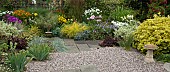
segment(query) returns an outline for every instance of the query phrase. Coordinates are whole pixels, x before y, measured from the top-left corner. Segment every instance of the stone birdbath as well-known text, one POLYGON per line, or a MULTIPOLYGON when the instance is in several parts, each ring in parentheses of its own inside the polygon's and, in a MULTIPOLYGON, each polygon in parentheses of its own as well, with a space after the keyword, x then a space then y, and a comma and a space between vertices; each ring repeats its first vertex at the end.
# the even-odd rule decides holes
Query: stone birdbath
POLYGON ((151 44, 147 44, 143 47, 146 49, 147 49, 147 53, 145 57, 144 61, 148 63, 154 63, 155 62, 153 58, 153 50, 157 49, 158 47, 158 46, 151 44))

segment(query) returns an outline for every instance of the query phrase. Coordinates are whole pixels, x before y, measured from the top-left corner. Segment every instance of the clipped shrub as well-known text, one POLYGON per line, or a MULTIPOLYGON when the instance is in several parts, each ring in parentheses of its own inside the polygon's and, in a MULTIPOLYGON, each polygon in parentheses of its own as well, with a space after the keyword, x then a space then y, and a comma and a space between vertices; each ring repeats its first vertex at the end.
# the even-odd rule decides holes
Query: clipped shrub
POLYGON ((144 45, 147 44, 154 44, 158 46, 159 48, 156 50, 154 52, 155 55, 164 54, 170 53, 170 34, 169 36, 170 32, 170 18, 168 17, 162 17, 155 15, 154 19, 148 19, 139 25, 137 29, 134 33, 134 42, 133 47, 136 48, 143 53, 147 52, 146 51, 146 49, 144 49, 144 45))
POLYGON ((68 25, 64 25, 62 29, 61 28, 61 33, 62 35, 67 37, 70 38, 74 38, 74 35, 75 37, 78 33, 83 32, 83 31, 88 29, 89 28, 85 25, 75 22, 72 24, 68 25))
POLYGON ((33 46, 32 44, 28 50, 30 54, 35 60, 42 61, 48 58, 50 52, 52 48, 49 46, 47 45, 49 44, 33 44, 33 46))

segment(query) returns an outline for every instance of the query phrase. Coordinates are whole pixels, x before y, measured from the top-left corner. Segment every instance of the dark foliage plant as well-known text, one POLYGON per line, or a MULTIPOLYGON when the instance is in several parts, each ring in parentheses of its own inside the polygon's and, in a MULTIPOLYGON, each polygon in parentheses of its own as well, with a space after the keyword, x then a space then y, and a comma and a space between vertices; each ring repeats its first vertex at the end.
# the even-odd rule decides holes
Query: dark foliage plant
POLYGON ((13 37, 12 38, 11 37, 9 41, 8 39, 8 45, 11 46, 9 45, 11 41, 13 43, 13 47, 15 43, 17 43, 16 48, 17 49, 21 50, 24 49, 26 50, 26 48, 28 45, 27 40, 25 38, 13 37))
POLYGON ((116 38, 112 38, 111 36, 107 36, 104 40, 99 43, 99 46, 104 47, 110 47, 117 46, 120 45, 116 42, 120 41, 116 38))

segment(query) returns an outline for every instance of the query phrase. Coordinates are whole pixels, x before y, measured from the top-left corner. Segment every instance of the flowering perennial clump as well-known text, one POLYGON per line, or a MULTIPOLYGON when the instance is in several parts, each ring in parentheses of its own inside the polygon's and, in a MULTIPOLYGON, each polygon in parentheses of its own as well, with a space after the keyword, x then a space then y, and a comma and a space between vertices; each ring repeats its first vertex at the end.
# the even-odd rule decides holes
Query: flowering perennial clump
POLYGON ((101 14, 103 12, 99 9, 95 7, 92 8, 87 10, 86 9, 84 13, 84 17, 86 17, 88 19, 93 19, 97 16, 101 17, 101 14))
POLYGON ((22 21, 16 17, 12 16, 9 16, 7 20, 8 22, 13 23, 17 23, 15 22, 19 23, 22 23, 22 21))
POLYGON ((62 24, 67 22, 66 18, 62 17, 64 16, 59 16, 58 18, 58 22, 62 24))
POLYGON ((15 10, 13 13, 13 15, 20 18, 21 19, 27 19, 33 15, 29 12, 24 11, 26 10, 15 10))

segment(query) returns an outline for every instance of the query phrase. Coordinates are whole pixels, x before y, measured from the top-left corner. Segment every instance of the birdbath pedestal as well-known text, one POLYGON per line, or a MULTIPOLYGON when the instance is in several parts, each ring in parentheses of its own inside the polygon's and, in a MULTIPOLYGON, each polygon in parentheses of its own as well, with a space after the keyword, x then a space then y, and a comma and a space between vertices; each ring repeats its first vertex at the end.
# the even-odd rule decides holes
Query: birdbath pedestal
POLYGON ((146 49, 147 49, 147 53, 145 57, 144 61, 148 63, 154 63, 155 62, 153 58, 153 50, 157 49, 158 47, 156 45, 150 44, 148 44, 143 47, 146 49))

